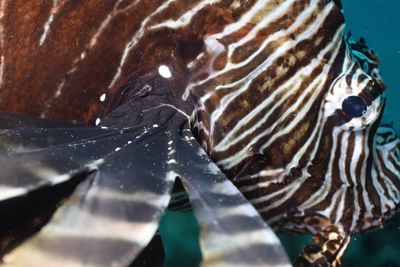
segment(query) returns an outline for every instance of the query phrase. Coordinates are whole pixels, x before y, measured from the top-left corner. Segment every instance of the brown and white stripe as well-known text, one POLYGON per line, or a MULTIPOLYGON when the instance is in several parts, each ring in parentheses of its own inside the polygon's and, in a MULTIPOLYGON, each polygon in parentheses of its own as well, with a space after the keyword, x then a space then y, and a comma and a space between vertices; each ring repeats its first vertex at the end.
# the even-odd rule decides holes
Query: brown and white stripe
POLYGON ((188 85, 185 97, 190 96, 196 101, 194 128, 208 153, 268 220, 282 229, 316 233, 322 225, 310 226, 298 219, 299 214, 305 217, 321 216, 332 224, 339 225, 345 232, 356 232, 380 225, 398 205, 399 160, 390 162, 381 159, 381 148, 374 145, 373 141, 383 104, 381 81, 378 76, 376 58, 362 49, 365 43, 357 44, 344 37, 344 22, 341 10, 333 1, 258 1, 237 20, 227 25, 220 31, 206 37, 204 53, 189 65, 199 73, 188 85), (362 98, 368 108, 361 118, 351 118, 342 111, 343 101, 349 96, 357 96, 362 98), (208 60, 205 68, 204 57, 208 60))

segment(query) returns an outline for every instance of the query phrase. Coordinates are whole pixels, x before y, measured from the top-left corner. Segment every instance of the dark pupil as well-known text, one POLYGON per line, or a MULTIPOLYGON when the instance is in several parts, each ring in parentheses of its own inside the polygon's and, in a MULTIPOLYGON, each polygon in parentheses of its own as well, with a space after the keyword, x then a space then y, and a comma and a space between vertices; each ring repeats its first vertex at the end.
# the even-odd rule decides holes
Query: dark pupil
POLYGON ((360 97, 356 96, 348 96, 342 103, 342 109, 344 113, 353 118, 357 118, 360 117, 366 112, 367 108, 364 102, 360 97))

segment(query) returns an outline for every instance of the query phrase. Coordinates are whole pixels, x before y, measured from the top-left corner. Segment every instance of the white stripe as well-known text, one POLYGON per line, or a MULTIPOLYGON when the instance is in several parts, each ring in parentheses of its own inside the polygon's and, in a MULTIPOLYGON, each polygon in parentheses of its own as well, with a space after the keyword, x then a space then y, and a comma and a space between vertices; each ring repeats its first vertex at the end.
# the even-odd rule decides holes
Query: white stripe
POLYGON ((28 189, 27 188, 17 187, 12 187, 0 185, 0 202, 11 198, 20 196, 25 194, 28 193, 28 189))
MULTIPOLYGON (((350 176, 352 180, 353 184, 352 188, 353 190, 353 194, 354 198, 353 202, 354 210, 352 214, 352 222, 350 228, 352 232, 355 228, 359 219, 360 219, 360 215, 361 209, 359 199, 359 193, 357 187, 360 183, 359 182, 359 173, 356 173, 357 164, 358 164, 361 154, 362 150, 364 152, 362 144, 363 133, 355 132, 354 134, 355 136, 353 140, 354 140, 354 148, 352 152, 352 157, 350 165, 350 176)), ((348 133, 347 131, 344 133, 348 133)))
MULTIPOLYGON (((268 44, 281 38, 287 36, 287 33, 283 31, 279 31, 272 35, 267 38, 253 54, 248 57, 245 61, 238 63, 231 63, 230 58, 228 58, 228 62, 225 67, 221 70, 216 72, 204 79, 189 85, 186 90, 185 94, 188 94, 188 91, 192 90, 194 87, 199 86, 213 79, 226 74, 228 72, 234 69, 238 69, 248 64, 259 54, 263 51, 268 44)), ((221 85, 216 87, 216 90, 234 86, 242 83, 248 80, 248 76, 251 78, 258 74, 251 75, 258 70, 260 70, 260 66, 251 72, 245 77, 241 79, 230 84, 221 85)), ((208 39, 213 39, 218 40, 224 38, 224 32, 228 31, 225 33, 230 34, 232 29, 237 27, 236 22, 226 27, 222 33, 218 33, 210 36, 208 39), (235 25, 235 26, 231 27, 231 25, 235 25), (225 30, 229 28, 231 30, 225 30)), ((272 12, 267 15, 263 14, 265 22, 270 22, 277 18, 279 15, 283 15, 283 14, 272 12)), ((255 5, 247 14, 252 14, 251 16, 256 15, 252 13, 256 11, 258 12, 258 8, 254 8, 259 5, 255 5)), ((297 24, 295 22, 288 31, 292 32, 297 29, 292 26, 297 24)), ((232 54, 231 50, 229 47, 233 47, 234 43, 228 47, 228 56, 232 54)), ((247 15, 243 15, 244 18, 248 19, 247 15)), ((267 61, 268 62, 272 61, 267 59, 263 62, 267 61)), ((297 20, 302 17, 298 16, 297 20)), ((284 4, 285 8, 288 5, 284 4)), ((243 27, 245 25, 239 24, 243 27)), ((238 28, 234 30, 240 30, 238 28)), ((291 3, 292 1, 286 3, 291 3)))
MULTIPOLYGON (((369 128, 365 131, 365 135, 362 140, 362 144, 361 145, 364 151, 364 155, 365 155, 361 168, 361 174, 360 181, 362 188, 363 192, 362 190, 363 201, 365 205, 366 209, 364 216, 364 218, 373 218, 372 210, 374 206, 374 204, 370 201, 369 197, 369 193, 366 187, 367 170, 368 158, 370 156, 370 152, 369 148, 368 141, 370 134, 370 128, 369 128)), ((360 133, 356 133, 354 134, 358 134, 360 133)))
MULTIPOLYGON (((301 80, 300 76, 308 76, 321 61, 319 60, 313 60, 311 66, 308 66, 300 71, 299 71, 291 78, 281 86, 275 90, 270 97, 269 97, 253 110, 234 127, 227 135, 214 149, 217 151, 221 151, 229 148, 228 140, 232 138, 245 124, 256 116, 263 109, 268 105, 273 102, 276 96, 277 96, 290 86, 292 88, 295 86, 300 85, 300 82, 295 81, 301 80), (291 82, 295 82, 295 85, 291 84, 291 82)), ((242 135, 230 144, 231 146, 244 138, 250 133, 264 122, 265 122, 268 117, 266 114, 263 119, 256 124, 250 129, 246 130, 242 135)), ((330 45, 323 50, 318 56, 317 59, 323 58, 326 53, 334 46, 330 45)), ((335 41, 337 37, 342 35, 343 30, 342 26, 337 32, 335 36, 335 41)), ((247 86, 251 83, 252 79, 245 85, 247 86)), ((272 108, 268 113, 268 114, 272 113, 271 110, 275 110, 272 108)), ((298 40, 293 46, 299 42, 302 40, 298 40)), ((282 103, 284 99, 282 101, 280 98, 279 103, 282 103)), ((274 109, 280 105, 276 104, 274 109)), ((223 110, 223 106, 220 112, 222 114, 223 110)), ((214 121, 219 117, 215 116, 214 121)), ((239 80, 241 83, 244 79, 239 80)), ((223 102, 221 105, 226 106, 223 102)), ((293 28, 292 31, 293 31, 297 28, 293 28)), ((297 91, 295 90, 291 89, 291 91, 297 91)), ((276 58, 281 55, 277 55, 276 58)), ((269 68, 266 65, 265 68, 269 68)), ((284 97, 290 97, 288 95, 284 97)), ((334 45, 336 43, 332 42, 334 45)))
MULTIPOLYGON (((335 225, 340 225, 340 220, 342 219, 343 215, 343 214, 349 212, 344 210, 345 208, 346 195, 348 187, 347 185, 342 185, 340 189, 337 191, 340 191, 340 201, 338 206, 336 210, 336 214, 335 225)), ((333 200, 332 201, 333 203, 333 200)))
POLYGON ((307 209, 318 204, 326 199, 327 196, 331 189, 332 183, 332 176, 333 162, 335 158, 336 152, 338 135, 340 131, 338 128, 334 128, 332 134, 332 142, 333 140, 330 156, 328 167, 327 171, 324 177, 325 178, 323 183, 319 190, 316 191, 309 199, 304 202, 301 206, 302 209, 307 209))
MULTIPOLYGON (((236 90, 231 93, 224 96, 220 102, 220 107, 212 112, 210 122, 210 133, 213 134, 215 123, 218 119, 225 111, 228 105, 237 97, 244 92, 247 91, 254 78, 267 69, 277 59, 300 42, 315 34, 328 13, 330 12, 330 8, 325 8, 324 10, 311 25, 308 25, 307 29, 294 41, 290 39, 284 43, 280 45, 280 47, 259 65, 255 69, 250 72, 243 78, 230 84, 225 84, 222 86, 217 86, 215 90, 219 90, 223 88, 232 87, 244 83, 240 89, 236 90)), ((256 51, 244 61, 237 64, 227 64, 225 68, 204 80, 202 83, 220 75, 224 75, 227 71, 247 65, 266 48, 268 44, 279 39, 294 33, 297 28, 301 26, 296 23, 299 20, 304 19, 300 15, 288 30, 277 32, 268 37, 256 51)))
POLYGON ((61 4, 59 4, 59 0, 53 0, 53 5, 50 11, 50 14, 48 18, 43 27, 43 32, 39 40, 39 46, 42 46, 46 39, 48 35, 50 28, 55 16, 66 2, 67 1, 61 1, 61 4))
POLYGON ((346 188, 344 187, 336 191, 333 195, 330 202, 330 205, 323 210, 318 213, 320 214, 325 217, 325 218, 330 219, 331 215, 332 215, 333 209, 335 206, 339 197, 339 195, 343 195, 343 194, 346 190, 346 188))
POLYGON ((122 73, 122 69, 125 64, 130 52, 144 35, 147 29, 148 24, 154 17, 155 16, 166 9, 173 3, 176 1, 174 0, 168 0, 161 5, 151 14, 145 19, 142 21, 139 30, 133 35, 131 39, 126 45, 124 50, 118 67, 117 70, 108 87, 109 88, 113 87, 119 79, 122 73))
MULTIPOLYGON (((116 16, 126 12, 140 2, 140 0, 133 1, 132 3, 121 9, 117 9, 119 4, 124 0, 118 0, 115 5, 111 13, 103 20, 98 29, 93 35, 88 43, 78 57, 74 59, 72 67, 66 72, 69 77, 78 70, 77 64, 85 59, 88 52, 96 45, 99 38, 103 33, 107 27, 110 23, 116 16)), ((66 83, 66 78, 63 78, 59 84, 58 84, 56 92, 53 97, 47 100, 46 103, 49 103, 52 99, 60 97, 63 89, 66 83)), ((46 117, 46 110, 41 115, 42 119, 46 117)))
MULTIPOLYGON (((279 119, 268 129, 263 132, 255 137, 244 147, 240 151, 233 155, 227 158, 221 160, 217 163, 225 168, 231 168, 239 163, 244 159, 247 154, 248 149, 260 139, 265 136, 269 133, 279 124, 279 119)), ((327 52, 328 53, 330 49, 335 48, 334 54, 329 62, 325 64, 324 69, 320 75, 326 75, 329 71, 330 66, 336 58, 340 49, 340 45, 335 42, 331 42, 325 49, 321 51, 317 58, 323 58, 327 52)), ((244 132, 239 138, 245 138, 244 134, 250 134, 257 127, 267 120, 269 115, 273 109, 278 107, 281 101, 278 101, 270 111, 264 116, 262 120, 257 123, 250 129, 244 132)), ((302 69, 303 73, 299 72, 301 74, 306 75, 312 73, 313 68, 315 68, 322 62, 316 59, 311 62, 313 63, 302 69)), ((344 26, 340 27, 335 36, 335 37, 339 39, 343 31, 343 27, 344 26)), ((282 119, 289 114, 293 112, 292 109, 295 110, 296 107, 291 106, 290 111, 286 111, 281 118, 282 119)), ((283 134, 280 130, 273 138, 277 138, 283 134)), ((305 90, 313 90, 312 86, 317 80, 317 79, 305 90)), ((267 144, 262 147, 264 148, 271 143, 272 137, 267 144)), ((290 127, 285 129, 285 133, 286 132, 290 131, 290 127)), ((266 101, 273 101, 273 99, 269 97, 266 101)), ((299 100, 296 102, 298 106, 301 102, 299 100)), ((310 105, 313 103, 309 100, 308 105, 310 105)), ((223 149, 230 148, 227 146, 223 147, 223 149)), ((294 126, 293 122, 290 126, 294 126)), ((237 139, 232 143, 234 144, 237 139)), ((305 94, 303 92, 303 97, 305 94)), ((296 121, 298 120, 296 116, 296 121)), ((297 72, 295 76, 296 78, 297 72)), ((305 108, 302 109, 306 110, 305 108)), ((243 122, 240 123, 244 124, 243 122)), ((231 133, 227 134, 230 135, 231 133)))
MULTIPOLYGON (((390 179, 390 178, 385 175, 383 171, 382 166, 378 163, 375 165, 378 166, 378 172, 380 175, 380 176, 384 183, 384 185, 386 188, 389 194, 391 199, 396 203, 399 203, 400 201, 400 194, 399 190, 393 183, 390 179)), ((384 161, 384 159, 386 158, 382 157, 384 161)))
POLYGON ((5 11, 7 7, 7 3, 6 0, 1 0, 0 3, 0 89, 2 89, 1 87, 3 83, 3 77, 5 61, 5 58, 3 54, 5 49, 4 44, 5 37, 4 35, 5 27, 4 19, 5 11))
MULTIPOLYGON (((266 212, 274 208, 278 207, 284 203, 289 199, 299 190, 302 185, 307 179, 308 178, 302 177, 297 179, 292 183, 277 191, 276 191, 272 194, 252 200, 250 201, 253 203, 258 203, 272 199, 268 196, 274 195, 278 195, 281 193, 285 193, 285 195, 281 197, 277 200, 267 206, 258 210, 260 211, 258 212, 262 213, 266 212)), ((286 211, 282 210, 281 209, 281 213, 286 213, 286 211)))
POLYGON ((384 214, 390 210, 394 209, 396 205, 395 204, 392 199, 387 198, 385 193, 384 188, 383 188, 378 180, 377 170, 374 164, 374 169, 373 167, 371 171, 372 181, 374 186, 377 191, 380 200, 381 212, 383 214, 384 214))
POLYGON ((269 3, 273 1, 269 0, 260 0, 262 1, 258 1, 244 14, 243 14, 239 20, 226 26, 225 27, 223 31, 219 33, 213 35, 213 38, 220 39, 229 35, 235 32, 249 24, 255 24, 253 23, 252 23, 257 14, 268 6, 269 3))
POLYGON ((178 18, 174 20, 170 19, 161 23, 149 27, 150 30, 153 30, 165 27, 167 28, 176 29, 184 27, 188 25, 191 21, 193 17, 197 14, 205 7, 209 5, 215 4, 220 2, 222 0, 204 0, 199 2, 196 6, 187 8, 190 11, 188 11, 178 18))

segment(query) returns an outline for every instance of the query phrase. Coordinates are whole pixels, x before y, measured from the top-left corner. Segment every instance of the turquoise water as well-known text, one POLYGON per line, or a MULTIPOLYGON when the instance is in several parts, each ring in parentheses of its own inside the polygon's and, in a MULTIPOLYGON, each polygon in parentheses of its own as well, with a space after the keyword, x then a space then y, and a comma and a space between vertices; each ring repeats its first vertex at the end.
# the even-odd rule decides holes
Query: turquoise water
MULTIPOLYGON (((397 216, 387 224, 384 229, 356 235, 352 237, 351 241, 344 255, 341 267, 400 267, 400 255, 399 251, 400 239, 400 223, 399 225, 400 216, 397 216)), ((311 242, 311 236, 303 236, 288 234, 278 234, 290 257, 293 260, 301 250, 304 244, 311 242)))
POLYGON ((201 260, 200 248, 198 243, 199 229, 195 218, 192 212, 177 212, 167 211, 161 220, 160 227, 161 236, 164 244, 167 267, 187 267, 198 266, 201 260))
POLYGON ((385 122, 393 120, 398 133, 400 132, 400 39, 400 0, 343 0, 344 9, 348 28, 353 34, 354 37, 362 36, 366 38, 368 45, 375 50, 381 61, 380 71, 388 88, 386 93, 387 97, 387 103, 384 118, 385 122))
MULTIPOLYGON (((353 237, 343 258, 343 263, 342 267, 400 267, 400 255, 399 251, 400 239, 400 216, 396 216, 393 220, 386 225, 384 229, 358 235, 353 237)), ((161 223, 160 228, 166 252, 167 267, 193 267, 198 266, 201 258, 198 241, 199 234, 196 221, 192 212, 167 212, 164 216, 161 223)), ((286 249, 291 259, 294 260, 305 244, 310 242, 311 236, 287 234, 278 233, 278 235, 286 249)))
MULTIPOLYGON (((343 0, 348 29, 352 31, 354 37, 365 37, 369 46, 374 49, 381 60, 381 74, 388 88, 386 93, 387 97, 386 109, 383 120, 387 122, 393 121, 398 133, 400 132, 400 32, 400 0, 343 0)), ((343 259, 343 267, 400 267, 400 216, 396 216, 384 229, 354 236, 343 259)), ((161 229, 166 246, 167 267, 188 267, 197 266, 200 260, 199 248, 197 240, 198 232, 196 222, 191 212, 181 213, 167 212, 162 221, 161 229)), ((292 259, 299 253, 304 243, 310 240, 311 236, 299 236, 288 234, 278 234, 292 259)))

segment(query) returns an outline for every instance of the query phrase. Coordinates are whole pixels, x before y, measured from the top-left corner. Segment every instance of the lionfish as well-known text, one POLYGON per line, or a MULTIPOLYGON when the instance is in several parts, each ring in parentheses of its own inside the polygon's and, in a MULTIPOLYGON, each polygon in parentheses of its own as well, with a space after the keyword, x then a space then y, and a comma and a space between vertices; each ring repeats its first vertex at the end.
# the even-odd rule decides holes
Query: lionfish
POLYGON ((185 190, 200 224, 203 266, 290 266, 284 250, 266 222, 277 230, 312 234, 315 242, 306 246, 294 266, 338 266, 352 234, 379 227, 398 210, 400 198, 400 142, 390 125, 379 125, 384 104, 384 85, 378 73, 378 59, 362 40, 355 42, 346 34, 340 0, 200 0, 20 1, 0 0, 0 107, 3 112, 0 117, 0 166, 1 250, 4 256, 2 266, 128 266, 147 245, 155 234, 160 217, 169 204, 174 208, 186 207, 185 190))

